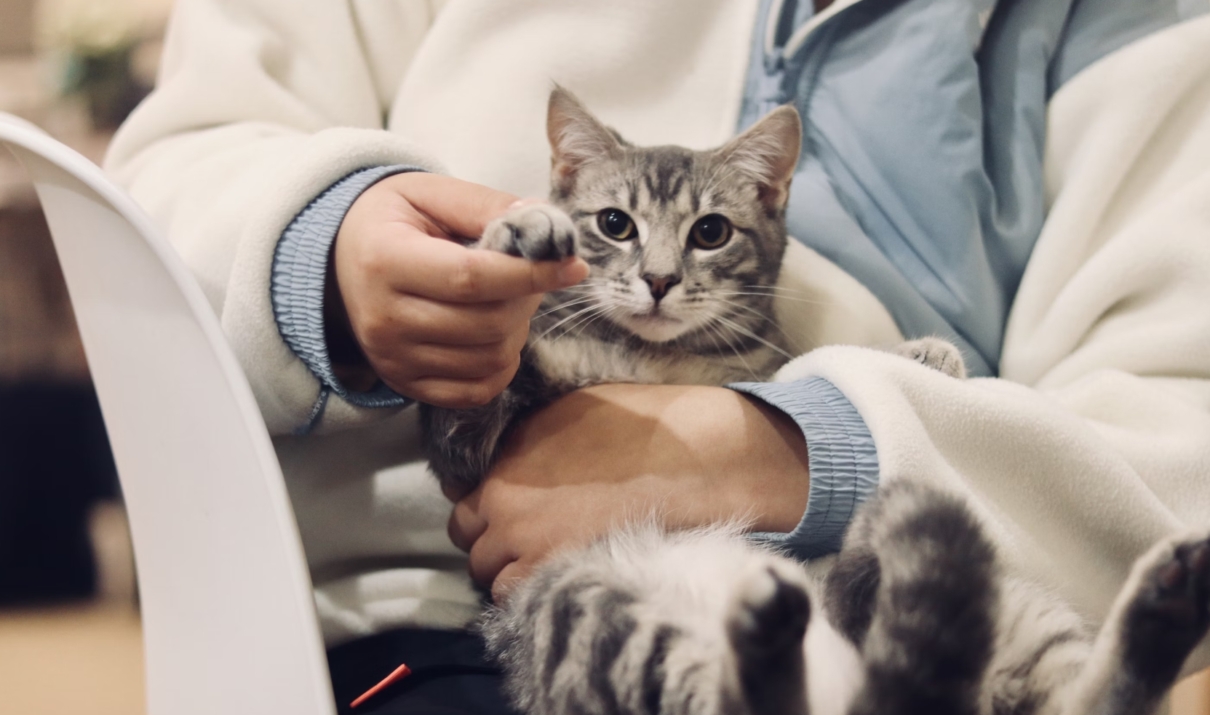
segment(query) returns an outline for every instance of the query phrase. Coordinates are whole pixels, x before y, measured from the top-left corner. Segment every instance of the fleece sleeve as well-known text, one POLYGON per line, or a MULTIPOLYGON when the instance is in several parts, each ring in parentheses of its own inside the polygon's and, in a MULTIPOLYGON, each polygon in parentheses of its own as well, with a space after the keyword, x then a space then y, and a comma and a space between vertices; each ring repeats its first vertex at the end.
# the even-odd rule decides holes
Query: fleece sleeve
POLYGON ((322 419, 329 399, 334 394, 356 407, 375 408, 403 407, 410 403, 408 399, 396 393, 380 381, 370 390, 362 392, 348 390, 336 375, 326 338, 324 309, 325 285, 330 275, 331 250, 344 218, 355 201, 366 189, 386 177, 414 170, 414 167, 389 166, 362 169, 352 173, 324 191, 290 222, 277 244, 272 264, 271 293, 272 306, 278 329, 288 347, 320 382, 320 391, 307 422, 294 430, 296 434, 309 434, 322 419))
MULTIPOLYGON (((307 0, 179 0, 170 23, 160 77, 155 91, 116 135, 105 165, 152 216, 198 279, 244 369, 271 433, 290 433, 308 424, 324 383, 284 341, 275 322, 270 285, 275 246, 289 223, 313 200, 341 178, 366 167, 402 165, 438 172, 441 167, 401 136, 382 130, 391 83, 401 77, 432 19, 428 3, 409 3, 389 12, 368 4, 307 0), (364 36, 396 38, 390 54, 364 44, 364 36)), ((323 429, 358 423, 390 415, 391 408, 360 406, 334 393, 324 410, 323 429)))
POLYGON ((879 468, 877 452, 869 429, 851 402, 833 385, 824 378, 812 377, 800 381, 785 383, 735 383, 727 387, 750 395, 781 411, 797 423, 808 445, 808 466, 810 481, 807 508, 799 524, 788 533, 761 532, 751 536, 758 541, 777 547, 804 561, 838 552, 842 544, 844 534, 858 506, 872 496, 879 483, 879 468))
MULTIPOLYGON (((1000 378, 956 380, 885 352, 853 347, 826 347, 791 362, 778 377, 790 381, 825 380, 839 390, 858 412, 874 440, 882 483, 908 478, 936 483, 967 495, 1007 561, 1053 587, 1095 622, 1103 618, 1135 559, 1160 538, 1179 531, 1210 529, 1210 20, 1189 21, 1132 44, 1088 68, 1057 93, 1050 104, 1045 162, 1049 215, 1017 294, 1007 325, 1000 378)), ((1188 663, 1190 670, 1210 664, 1205 647, 1188 663)))

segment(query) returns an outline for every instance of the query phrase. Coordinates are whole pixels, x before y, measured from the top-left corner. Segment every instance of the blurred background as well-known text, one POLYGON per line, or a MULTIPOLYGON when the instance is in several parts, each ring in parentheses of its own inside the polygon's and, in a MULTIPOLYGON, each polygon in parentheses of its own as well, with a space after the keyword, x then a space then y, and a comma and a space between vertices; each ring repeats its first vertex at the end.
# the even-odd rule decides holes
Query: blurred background
MULTIPOLYGON (((142 655, 131 549, 114 467, 63 281, 35 195, 12 156, 0 148, 0 713, 18 715, 83 713, 127 715, 143 714, 142 655)), ((33 122, 98 163, 115 129, 152 86, 171 0, 0 0, 0 109, 33 122)))
MULTIPOLYGON (((133 558, 113 462, 64 285, 36 197, 13 158, 0 149, 0 715, 138 715, 145 712, 142 689, 143 668, 133 558)), ((0 0, 0 110, 28 119, 99 164, 114 130, 153 85, 171 0, 0 0)), ((1177 695, 1176 715, 1209 715, 1206 683, 1198 677, 1183 684, 1177 695)))

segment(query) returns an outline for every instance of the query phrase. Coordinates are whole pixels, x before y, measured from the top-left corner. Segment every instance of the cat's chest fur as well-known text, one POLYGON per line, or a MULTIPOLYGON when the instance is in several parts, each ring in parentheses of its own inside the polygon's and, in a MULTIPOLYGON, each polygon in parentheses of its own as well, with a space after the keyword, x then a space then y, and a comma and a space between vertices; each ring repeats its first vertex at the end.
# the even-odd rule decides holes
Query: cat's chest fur
POLYGON ((699 385, 721 385, 739 381, 766 380, 782 362, 772 349, 762 348, 737 354, 698 354, 672 349, 665 350, 637 349, 623 342, 609 341, 593 336, 564 336, 533 341, 529 347, 529 358, 545 379, 563 391, 596 384, 617 383, 699 385))

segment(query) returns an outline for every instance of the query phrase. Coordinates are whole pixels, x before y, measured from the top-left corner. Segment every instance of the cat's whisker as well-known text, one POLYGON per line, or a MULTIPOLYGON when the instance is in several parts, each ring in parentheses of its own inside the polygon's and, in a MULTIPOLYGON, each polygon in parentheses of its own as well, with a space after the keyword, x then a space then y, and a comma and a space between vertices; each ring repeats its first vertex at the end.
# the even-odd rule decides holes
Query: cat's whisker
MULTIPOLYGON (((715 336, 715 334, 709 323, 701 325, 700 331, 703 335, 709 338, 711 342, 719 353, 723 352, 722 348, 715 336)), ((677 340, 679 344, 679 338, 677 340)))
POLYGON ((745 284, 738 286, 741 288, 777 291, 802 294, 806 294, 809 292, 800 289, 774 284, 756 283, 758 284, 745 284))
POLYGON ((534 314, 533 319, 543 317, 575 305, 581 305, 585 303, 593 302, 594 298, 590 296, 574 300, 567 301, 540 313, 534 314))
POLYGON ((594 288, 594 284, 590 281, 586 281, 581 283, 564 288, 558 289, 558 292, 577 293, 585 293, 590 291, 594 288))
POLYGON ((827 306, 836 305, 835 301, 823 301, 774 293, 767 293, 751 291, 716 291, 714 295, 743 296, 766 297, 776 298, 779 301, 783 300, 816 305, 827 306))
POLYGON ((749 313, 765 322, 771 323, 776 330, 780 333, 794 351, 800 354, 804 352, 801 347, 795 339, 785 331, 783 327, 774 319, 749 306, 723 298, 719 298, 718 301, 726 305, 743 310, 749 313))
POLYGON ((575 326, 573 328, 577 337, 581 335, 585 329, 595 322, 607 316, 607 311, 601 311, 591 316, 586 320, 582 321, 575 326))
POLYGON ((603 317, 607 317, 622 307, 622 303, 614 297, 609 295, 603 296, 598 295, 593 298, 594 306, 578 311, 573 315, 568 317, 576 321, 562 328, 564 333, 574 333, 577 337, 591 324, 603 317))
POLYGON ((816 294, 804 290, 777 285, 752 284, 737 286, 741 290, 759 292, 763 292, 769 294, 784 296, 792 295, 802 297, 809 297, 816 294))
POLYGON ((716 302, 745 311, 765 322, 769 322, 776 325, 776 321, 771 317, 752 307, 739 302, 734 301, 721 297, 716 297, 716 302))
POLYGON ((755 381, 760 381, 762 378, 751 365, 735 345, 720 328, 724 326, 711 323, 706 324, 714 329, 727 347, 731 349, 744 367, 752 376, 755 381))
MULTIPOLYGON (((791 348, 798 354, 802 354, 819 346, 813 341, 806 341, 811 344, 805 349, 794 337, 790 335, 774 317, 766 315, 750 307, 737 302, 726 299, 721 295, 751 295, 747 293, 732 293, 720 292, 717 300, 722 303, 745 310, 772 324, 777 330, 786 340, 791 348)), ((785 298, 789 300, 796 300, 791 298, 785 298)))
POLYGON ((564 325, 566 323, 584 314, 599 308, 594 304, 588 307, 574 312, 570 315, 563 318, 548 328, 536 337, 531 338, 531 342, 536 342, 548 336, 553 331, 564 325))
POLYGON ((720 316, 716 316, 715 320, 728 327, 732 330, 759 342, 788 359, 792 359, 795 357, 773 343, 747 330, 738 324, 720 316))
POLYGON ((609 312, 610 306, 602 303, 597 305, 594 310, 584 313, 574 322, 564 328, 564 332, 568 334, 574 333, 576 336, 580 335, 585 327, 594 321, 604 316, 609 312))

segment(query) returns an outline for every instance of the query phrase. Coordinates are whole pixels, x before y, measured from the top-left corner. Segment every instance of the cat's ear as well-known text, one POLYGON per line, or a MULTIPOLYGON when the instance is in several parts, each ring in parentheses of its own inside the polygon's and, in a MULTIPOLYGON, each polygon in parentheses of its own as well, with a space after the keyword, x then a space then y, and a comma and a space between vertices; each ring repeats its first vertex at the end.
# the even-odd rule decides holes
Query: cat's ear
POLYGON ((758 185, 761 201, 771 208, 780 209, 784 207, 789 195, 789 189, 800 154, 802 142, 802 124, 797 110, 789 105, 783 105, 764 117, 746 131, 717 150, 718 157, 734 170, 758 185))
POLYGON ((587 163, 614 155, 622 145, 617 135, 592 115, 575 96, 557 84, 550 96, 548 106, 547 130, 552 152, 552 181, 557 185, 561 185, 572 178, 587 163))

